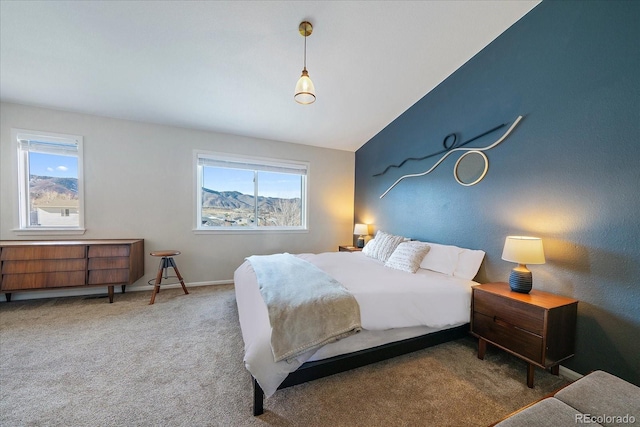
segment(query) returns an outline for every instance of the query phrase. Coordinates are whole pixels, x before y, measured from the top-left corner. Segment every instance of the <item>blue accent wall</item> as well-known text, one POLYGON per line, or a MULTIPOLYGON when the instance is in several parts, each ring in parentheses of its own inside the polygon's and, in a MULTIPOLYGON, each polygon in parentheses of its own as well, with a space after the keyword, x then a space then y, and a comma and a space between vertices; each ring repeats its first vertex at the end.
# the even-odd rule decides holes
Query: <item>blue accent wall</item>
MULTIPOLYGON (((534 9, 364 145, 356 152, 355 221, 373 224, 374 228, 418 239, 484 250, 487 254, 476 280, 480 282, 506 281, 513 264, 500 259, 506 235, 530 235, 542 237, 547 261, 545 265, 532 265, 534 288, 579 299, 576 356, 562 364, 582 374, 600 368, 640 385, 640 24, 640 1, 544 1, 534 9), (452 170, 459 155, 452 154, 429 175, 404 180, 381 200, 379 196, 401 175, 428 170, 439 158, 407 162, 401 169, 393 169, 378 178, 373 175, 408 157, 419 157, 441 150, 444 137, 454 131, 461 142, 503 123, 512 123, 519 114, 525 117, 506 141, 487 152, 489 171, 479 184, 465 188, 455 181, 452 170)), ((492 144, 506 128, 472 142, 469 147, 483 147, 492 144)))

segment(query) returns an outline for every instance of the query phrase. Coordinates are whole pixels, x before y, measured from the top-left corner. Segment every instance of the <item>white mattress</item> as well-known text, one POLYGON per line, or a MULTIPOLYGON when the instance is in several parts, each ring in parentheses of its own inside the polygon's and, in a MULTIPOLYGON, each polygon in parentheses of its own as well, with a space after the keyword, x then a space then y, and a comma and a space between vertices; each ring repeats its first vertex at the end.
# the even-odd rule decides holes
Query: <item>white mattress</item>
POLYGON ((240 322, 245 348, 244 364, 260 385, 266 396, 272 395, 285 378, 307 360, 318 360, 363 349, 468 323, 470 314, 471 288, 476 282, 421 269, 413 274, 385 267, 382 262, 370 258, 359 252, 329 252, 318 254, 301 254, 297 255, 322 269, 344 285, 355 297, 360 307, 363 332, 313 351, 308 352, 292 361, 274 362, 270 344, 271 329, 266 306, 261 296, 251 264, 245 261, 234 273, 235 290, 240 322))

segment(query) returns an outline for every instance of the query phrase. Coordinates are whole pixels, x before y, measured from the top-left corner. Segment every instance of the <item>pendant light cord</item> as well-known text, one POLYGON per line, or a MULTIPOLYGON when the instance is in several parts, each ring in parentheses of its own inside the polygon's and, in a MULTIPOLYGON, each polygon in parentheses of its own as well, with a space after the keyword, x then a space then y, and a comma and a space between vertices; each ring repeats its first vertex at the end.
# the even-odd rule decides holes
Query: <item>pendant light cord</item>
POLYGON ((306 40, 307 36, 306 34, 306 30, 305 28, 304 45, 304 64, 303 68, 306 69, 306 40))

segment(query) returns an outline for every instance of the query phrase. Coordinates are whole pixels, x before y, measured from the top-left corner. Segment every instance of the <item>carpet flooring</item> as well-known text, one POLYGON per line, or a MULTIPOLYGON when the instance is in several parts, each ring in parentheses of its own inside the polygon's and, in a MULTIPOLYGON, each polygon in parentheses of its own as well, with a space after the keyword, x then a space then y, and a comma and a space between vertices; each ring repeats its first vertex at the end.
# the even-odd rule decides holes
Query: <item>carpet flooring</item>
POLYGON ((526 387, 526 364, 518 359, 497 349, 489 347, 484 361, 476 358, 476 340, 469 337, 361 368, 279 391, 265 401, 265 415, 252 417, 252 381, 242 362, 243 348, 233 285, 191 287, 187 296, 179 289, 163 289, 152 306, 148 305, 151 291, 116 294, 113 305, 106 298, 78 297, 26 300, 0 304, 0 425, 4 427, 23 426, 437 426, 485 426, 567 383, 565 379, 536 368, 535 389, 526 387))

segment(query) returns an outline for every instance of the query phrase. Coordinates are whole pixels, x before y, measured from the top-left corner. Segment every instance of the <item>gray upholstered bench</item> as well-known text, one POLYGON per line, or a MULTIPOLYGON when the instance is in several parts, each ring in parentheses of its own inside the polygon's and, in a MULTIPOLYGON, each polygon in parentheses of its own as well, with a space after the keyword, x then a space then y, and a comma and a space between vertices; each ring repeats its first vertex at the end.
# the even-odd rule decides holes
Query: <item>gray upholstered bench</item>
POLYGON ((601 371, 594 371, 557 392, 552 396, 548 397, 513 414, 495 425, 496 427, 545 426, 553 427, 572 426, 587 424, 591 426, 626 426, 640 423, 640 388, 611 374, 601 371))

